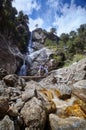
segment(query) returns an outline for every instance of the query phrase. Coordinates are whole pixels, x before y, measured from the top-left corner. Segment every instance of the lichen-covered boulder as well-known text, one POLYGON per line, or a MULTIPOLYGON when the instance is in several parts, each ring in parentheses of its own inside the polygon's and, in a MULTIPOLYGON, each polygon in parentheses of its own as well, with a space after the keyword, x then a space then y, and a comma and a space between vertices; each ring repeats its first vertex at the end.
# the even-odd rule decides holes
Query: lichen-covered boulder
POLYGON ((34 129, 32 128, 37 129, 44 130, 46 119, 46 113, 43 107, 43 105, 40 99, 39 101, 37 98, 33 97, 32 99, 25 103, 25 104, 21 111, 21 114, 26 125, 29 129, 34 129))

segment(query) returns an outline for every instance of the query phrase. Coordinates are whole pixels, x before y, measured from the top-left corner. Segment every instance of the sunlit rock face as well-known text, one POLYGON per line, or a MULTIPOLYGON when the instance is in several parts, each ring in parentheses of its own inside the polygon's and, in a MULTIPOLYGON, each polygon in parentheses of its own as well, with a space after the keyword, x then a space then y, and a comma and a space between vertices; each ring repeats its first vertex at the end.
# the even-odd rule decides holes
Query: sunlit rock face
POLYGON ((47 36, 46 32, 41 29, 42 28, 38 28, 33 31, 33 35, 32 39, 33 37, 33 41, 36 41, 42 44, 43 44, 47 36))

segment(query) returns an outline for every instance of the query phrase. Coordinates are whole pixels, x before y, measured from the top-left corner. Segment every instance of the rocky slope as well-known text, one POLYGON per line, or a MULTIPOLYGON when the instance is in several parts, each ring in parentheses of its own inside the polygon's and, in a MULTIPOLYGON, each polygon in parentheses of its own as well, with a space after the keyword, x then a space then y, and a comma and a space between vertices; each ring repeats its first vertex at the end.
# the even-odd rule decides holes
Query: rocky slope
POLYGON ((6 76, 3 74, 0 81, 0 130, 6 130, 4 129, 13 130, 85 130, 86 128, 86 59, 84 59, 68 67, 52 71, 51 72, 47 77, 43 79, 39 82, 31 80, 27 81, 27 82, 22 79, 23 78, 16 76, 18 75, 7 75, 6 73, 6 76))

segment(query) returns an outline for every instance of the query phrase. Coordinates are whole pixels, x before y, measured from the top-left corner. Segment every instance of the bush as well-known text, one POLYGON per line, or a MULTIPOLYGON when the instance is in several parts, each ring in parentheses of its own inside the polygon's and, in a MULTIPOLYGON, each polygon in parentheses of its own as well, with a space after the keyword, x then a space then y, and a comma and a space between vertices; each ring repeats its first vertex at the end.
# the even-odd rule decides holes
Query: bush
POLYGON ((73 62, 77 62, 82 59, 86 57, 85 56, 81 54, 77 54, 73 56, 73 62))
POLYGON ((47 38, 44 45, 50 49, 56 49, 57 47, 56 41, 53 41, 47 38))

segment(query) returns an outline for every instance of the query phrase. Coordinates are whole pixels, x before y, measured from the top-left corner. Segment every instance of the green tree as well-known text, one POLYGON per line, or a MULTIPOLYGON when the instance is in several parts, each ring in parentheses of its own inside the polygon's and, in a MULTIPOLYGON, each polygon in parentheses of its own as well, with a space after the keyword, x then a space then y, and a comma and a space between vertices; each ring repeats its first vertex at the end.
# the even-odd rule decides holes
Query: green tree
POLYGON ((71 31, 69 34, 69 38, 73 40, 74 40, 74 39, 76 36, 77 35, 75 31, 71 31))
POLYGON ((60 39, 64 42, 65 46, 66 44, 69 39, 69 35, 64 33, 62 33, 60 37, 60 39))
POLYGON ((50 33, 56 34, 56 30, 57 32, 56 28, 51 28, 50 31, 50 33))

